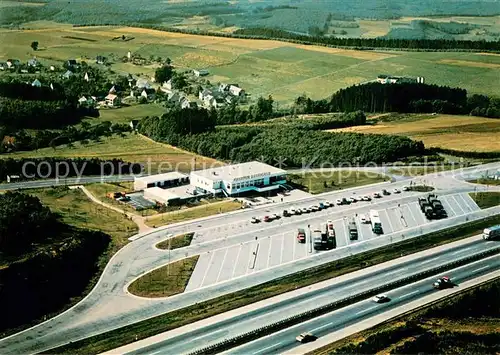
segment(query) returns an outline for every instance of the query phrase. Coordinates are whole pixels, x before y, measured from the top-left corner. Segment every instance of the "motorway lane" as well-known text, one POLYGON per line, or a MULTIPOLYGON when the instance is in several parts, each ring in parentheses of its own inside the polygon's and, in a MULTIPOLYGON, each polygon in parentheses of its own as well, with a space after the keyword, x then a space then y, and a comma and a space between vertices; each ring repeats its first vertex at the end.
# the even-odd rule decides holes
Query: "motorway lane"
POLYGON ((319 337, 326 335, 362 321, 369 318, 436 292, 441 292, 432 288, 432 284, 437 278, 445 275, 451 277, 453 282, 459 287, 461 283, 498 270, 500 266, 500 256, 497 256, 479 261, 414 283, 385 293, 391 300, 386 303, 378 304, 370 300, 365 300, 306 322, 251 342, 227 352, 231 354, 277 354, 292 350, 302 344, 294 340, 296 336, 304 332, 310 332, 319 337))
POLYGON ((500 243, 478 240, 456 248, 451 248, 437 254, 423 257, 413 261, 394 266, 353 279, 339 283, 292 298, 240 315, 226 319, 222 322, 200 328, 182 335, 139 349, 128 354, 174 354, 186 353, 220 341, 226 338, 247 332, 257 328, 291 316, 349 296, 356 292, 361 292, 372 288, 377 285, 382 285, 418 272, 447 263, 451 260, 456 260, 495 247, 500 247, 500 243))

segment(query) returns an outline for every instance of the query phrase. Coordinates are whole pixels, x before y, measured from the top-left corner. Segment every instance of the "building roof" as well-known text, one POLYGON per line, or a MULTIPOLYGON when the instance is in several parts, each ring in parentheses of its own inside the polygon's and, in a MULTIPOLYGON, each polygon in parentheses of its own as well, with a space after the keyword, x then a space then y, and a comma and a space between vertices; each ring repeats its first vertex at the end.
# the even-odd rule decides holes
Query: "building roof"
POLYGON ((187 175, 176 171, 172 171, 174 172, 170 172, 161 174, 150 175, 141 177, 136 177, 135 176, 134 181, 140 181, 146 183, 152 183, 162 181, 177 180, 181 178, 185 178, 189 176, 187 175))
POLYGON ((286 174, 286 171, 258 161, 253 161, 244 163, 224 166, 210 169, 193 171, 195 174, 202 177, 213 180, 235 181, 239 180, 256 179, 267 175, 286 174))
POLYGON ((144 190, 145 196, 146 198, 150 198, 151 199, 155 197, 159 198, 165 201, 182 198, 180 196, 172 192, 167 189, 163 189, 159 187, 150 187, 152 188, 147 188, 144 190), (148 196, 145 194, 150 194, 153 196, 148 196))
POLYGON ((105 99, 112 100, 116 99, 117 97, 117 95, 113 94, 108 94, 105 98, 105 99))

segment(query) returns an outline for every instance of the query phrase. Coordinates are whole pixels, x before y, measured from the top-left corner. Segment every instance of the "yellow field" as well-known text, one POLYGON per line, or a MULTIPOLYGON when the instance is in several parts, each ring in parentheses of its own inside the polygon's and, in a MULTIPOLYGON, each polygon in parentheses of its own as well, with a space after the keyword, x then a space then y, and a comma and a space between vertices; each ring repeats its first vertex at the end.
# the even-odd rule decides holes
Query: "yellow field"
POLYGON ((389 122, 382 122, 375 125, 371 125, 352 127, 332 131, 404 135, 413 139, 423 141, 426 147, 438 147, 466 151, 500 151, 500 120, 468 116, 439 115, 437 116, 411 116, 410 119, 406 119, 389 122))

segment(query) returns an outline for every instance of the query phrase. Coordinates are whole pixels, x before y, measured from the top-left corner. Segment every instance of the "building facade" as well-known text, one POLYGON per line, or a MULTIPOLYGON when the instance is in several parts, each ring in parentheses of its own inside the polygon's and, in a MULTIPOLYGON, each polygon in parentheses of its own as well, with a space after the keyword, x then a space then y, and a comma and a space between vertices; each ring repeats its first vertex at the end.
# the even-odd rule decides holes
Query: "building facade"
POLYGON ((264 192, 276 190, 286 183, 286 171, 257 161, 225 166, 210 169, 194 171, 190 173, 190 184, 194 186, 203 193, 222 194, 228 196, 232 196, 249 192, 264 192))

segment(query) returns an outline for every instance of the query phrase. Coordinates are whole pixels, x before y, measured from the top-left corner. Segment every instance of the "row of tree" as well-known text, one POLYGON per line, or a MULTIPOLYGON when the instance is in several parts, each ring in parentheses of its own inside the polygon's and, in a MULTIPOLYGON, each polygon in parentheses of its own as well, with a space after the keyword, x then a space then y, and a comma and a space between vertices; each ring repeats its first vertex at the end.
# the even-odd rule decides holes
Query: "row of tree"
POLYGON ((16 175, 23 179, 75 177, 84 176, 122 175, 140 174, 143 169, 141 165, 137 163, 124 162, 122 159, 103 160, 96 158, 77 158, 71 159, 47 157, 48 158, 28 158, 16 159, 10 158, 4 159, 0 159, 0 181, 5 181, 9 175, 16 175))

